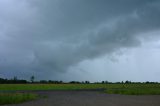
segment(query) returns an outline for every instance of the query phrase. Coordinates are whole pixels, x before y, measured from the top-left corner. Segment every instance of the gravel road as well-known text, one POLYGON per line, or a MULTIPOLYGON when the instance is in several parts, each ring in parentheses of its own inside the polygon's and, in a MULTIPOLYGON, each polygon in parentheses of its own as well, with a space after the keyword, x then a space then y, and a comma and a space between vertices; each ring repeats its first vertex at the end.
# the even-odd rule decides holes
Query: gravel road
POLYGON ((101 92, 93 91, 38 91, 34 93, 36 93, 47 96, 47 98, 42 98, 37 100, 24 103, 20 104, 12 105, 3 105, 6 106, 160 106, 160 95, 140 96, 119 95, 111 94, 106 94, 101 92))

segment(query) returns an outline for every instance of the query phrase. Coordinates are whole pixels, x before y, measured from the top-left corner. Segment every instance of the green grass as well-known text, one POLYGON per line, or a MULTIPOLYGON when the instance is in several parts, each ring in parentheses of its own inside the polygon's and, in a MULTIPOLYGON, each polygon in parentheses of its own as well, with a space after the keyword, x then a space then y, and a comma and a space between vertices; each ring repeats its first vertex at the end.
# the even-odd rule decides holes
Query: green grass
POLYGON ((9 104, 16 104, 28 101, 33 100, 34 100, 39 96, 37 94, 25 93, 0 93, 0 105, 9 104))
POLYGON ((109 88, 105 90, 106 93, 111 94, 118 94, 133 95, 160 95, 160 84, 122 84, 121 87, 109 88))
POLYGON ((126 88, 122 89, 111 89, 105 90, 106 93, 111 94, 118 94, 133 95, 160 95, 160 89, 154 88, 126 88))
POLYGON ((25 93, 15 93, 15 91, 24 90, 24 91, 35 90, 73 90, 90 89, 105 89, 105 91, 103 92, 110 94, 117 94, 134 95, 160 95, 160 84, 0 84, 0 105, 7 104, 15 104, 24 102, 36 99, 38 96, 37 94, 25 93))
POLYGON ((102 89, 100 88, 106 89, 105 92, 111 94, 119 94, 136 95, 160 95, 160 84, 0 84, 0 91, 9 91, 26 90, 73 90, 90 89, 102 89))

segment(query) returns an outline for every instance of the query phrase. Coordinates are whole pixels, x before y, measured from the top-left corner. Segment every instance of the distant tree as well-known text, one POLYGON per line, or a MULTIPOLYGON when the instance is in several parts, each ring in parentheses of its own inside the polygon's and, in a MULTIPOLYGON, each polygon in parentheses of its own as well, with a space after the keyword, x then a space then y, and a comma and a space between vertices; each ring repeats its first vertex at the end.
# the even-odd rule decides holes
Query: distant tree
POLYGON ((30 79, 30 80, 33 84, 35 77, 33 76, 31 76, 30 79))
POLYGON ((76 81, 71 81, 68 83, 75 84, 80 84, 82 82, 76 81))
POLYGON ((54 81, 50 80, 48 80, 48 83, 54 83, 54 81))
POLYGON ((65 83, 63 81, 59 81, 60 84, 65 83))
POLYGON ((89 81, 85 81, 86 85, 87 84, 91 83, 89 81))
POLYGON ((13 79, 12 79, 8 82, 13 83, 18 83, 19 81, 16 75, 15 77, 14 75, 13 79))
POLYGON ((40 80, 40 83, 48 83, 48 81, 44 80, 40 80))
POLYGON ((16 81, 18 80, 17 76, 14 76, 13 80, 16 81))
POLYGON ((2 84, 7 82, 6 79, 0 78, 0 83, 2 84))
POLYGON ((110 82, 106 81, 105 80, 105 84, 108 84, 110 82))
POLYGON ((126 82, 125 80, 125 84, 131 84, 132 82, 127 80, 126 82))
POLYGON ((115 84, 120 84, 122 82, 115 82, 115 84))

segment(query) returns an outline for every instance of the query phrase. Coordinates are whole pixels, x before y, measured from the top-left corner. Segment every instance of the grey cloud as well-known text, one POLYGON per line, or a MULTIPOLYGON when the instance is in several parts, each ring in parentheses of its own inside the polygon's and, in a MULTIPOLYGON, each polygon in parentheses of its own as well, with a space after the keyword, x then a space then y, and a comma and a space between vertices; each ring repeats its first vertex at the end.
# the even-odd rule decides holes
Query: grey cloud
POLYGON ((24 73, 37 73, 46 74, 46 78, 53 73, 58 72, 65 72, 71 67, 77 64, 82 61, 89 59, 93 59, 107 54, 111 54, 118 51, 122 49, 128 49, 133 47, 140 46, 142 37, 144 39, 147 36, 137 36, 141 33, 148 31, 159 30, 160 26, 160 8, 160 4, 158 1, 144 0, 138 1, 140 0, 100 0, 102 1, 94 0, 46 0, 48 1, 40 0, 22 0, 21 2, 17 0, 13 1, 9 1, 2 0, 0 4, 1 8, 0 9, 1 18, 0 19, 0 54, 1 60, 0 69, 9 72, 13 69, 13 73, 20 72, 24 70, 24 73))

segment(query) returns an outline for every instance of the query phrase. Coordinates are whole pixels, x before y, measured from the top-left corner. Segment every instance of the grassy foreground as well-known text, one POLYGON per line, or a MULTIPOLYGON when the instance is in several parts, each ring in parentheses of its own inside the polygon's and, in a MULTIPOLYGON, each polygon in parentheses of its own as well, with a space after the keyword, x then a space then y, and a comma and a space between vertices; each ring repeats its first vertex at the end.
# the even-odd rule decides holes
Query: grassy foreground
POLYGON ((125 88, 123 89, 109 89, 105 91, 106 93, 111 94, 118 94, 133 95, 160 95, 160 87, 159 89, 157 88, 125 88))
POLYGON ((15 104, 24 102, 36 99, 38 97, 37 94, 23 93, 0 93, 0 105, 9 104, 15 104))
POLYGON ((134 95, 160 95, 160 84, 0 84, 0 105, 7 104, 14 104, 21 103, 27 101, 36 99, 38 96, 37 94, 25 93, 14 93, 15 92, 13 91, 18 91, 22 90, 26 91, 33 90, 82 90, 89 89, 87 90, 101 89, 105 89, 104 92, 110 94, 117 94, 134 95), (9 92, 13 92, 13 93, 7 93, 9 92))
POLYGON ((111 94, 119 94, 136 95, 160 95, 160 84, 0 84, 0 91, 9 91, 26 90, 73 90, 90 89, 106 89, 105 92, 111 94))

